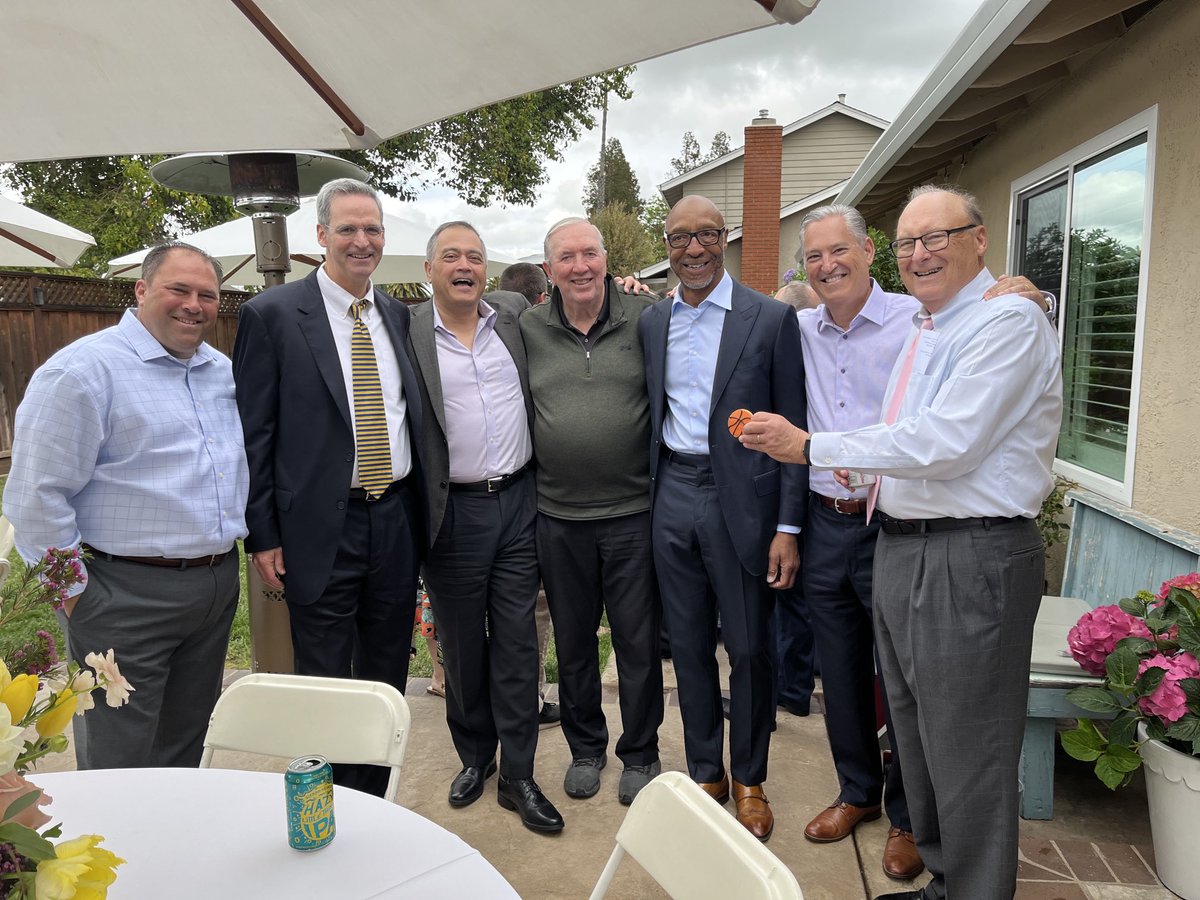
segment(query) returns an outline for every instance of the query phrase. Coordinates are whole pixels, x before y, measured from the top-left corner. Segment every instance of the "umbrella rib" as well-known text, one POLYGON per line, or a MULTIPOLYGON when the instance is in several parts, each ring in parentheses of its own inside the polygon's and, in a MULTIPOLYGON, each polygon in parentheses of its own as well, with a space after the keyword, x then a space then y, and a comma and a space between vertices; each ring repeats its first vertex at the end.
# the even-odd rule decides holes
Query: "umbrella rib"
POLYGON ((321 265, 323 261, 319 258, 313 256, 301 254, 292 254, 290 259, 316 268, 321 265))
POLYGON ((366 131, 365 124, 334 91, 331 87, 270 19, 252 0, 230 0, 250 21, 356 136, 362 137, 366 131))
POLYGON ((32 243, 1 227, 0 228, 0 238, 4 238, 41 257, 53 263, 58 264, 58 258, 52 253, 32 243))
POLYGON ((234 275, 247 265, 251 260, 257 258, 253 255, 245 257, 239 264, 226 274, 224 276, 221 283, 224 284, 228 282, 234 275))

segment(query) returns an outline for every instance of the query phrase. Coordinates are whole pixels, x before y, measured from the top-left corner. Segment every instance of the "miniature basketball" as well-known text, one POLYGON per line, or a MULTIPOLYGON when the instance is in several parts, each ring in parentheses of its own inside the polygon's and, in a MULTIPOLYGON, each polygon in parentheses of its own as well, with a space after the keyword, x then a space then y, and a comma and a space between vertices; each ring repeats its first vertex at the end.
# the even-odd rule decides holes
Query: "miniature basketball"
POLYGON ((733 437, 738 438, 742 435, 745 425, 752 418, 752 413, 746 409, 738 409, 730 413, 728 419, 727 426, 730 433, 733 437))

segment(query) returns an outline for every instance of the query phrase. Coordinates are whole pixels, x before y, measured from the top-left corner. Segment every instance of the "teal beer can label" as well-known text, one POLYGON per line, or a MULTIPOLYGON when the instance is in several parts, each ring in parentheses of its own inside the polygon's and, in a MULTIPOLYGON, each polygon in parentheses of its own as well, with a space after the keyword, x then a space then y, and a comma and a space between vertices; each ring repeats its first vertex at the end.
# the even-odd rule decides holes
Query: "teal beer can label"
POLYGON ((334 801, 331 765, 322 756, 303 756, 289 763, 285 776, 286 807, 289 845, 294 849, 302 851, 313 851, 328 845, 335 836, 334 801))

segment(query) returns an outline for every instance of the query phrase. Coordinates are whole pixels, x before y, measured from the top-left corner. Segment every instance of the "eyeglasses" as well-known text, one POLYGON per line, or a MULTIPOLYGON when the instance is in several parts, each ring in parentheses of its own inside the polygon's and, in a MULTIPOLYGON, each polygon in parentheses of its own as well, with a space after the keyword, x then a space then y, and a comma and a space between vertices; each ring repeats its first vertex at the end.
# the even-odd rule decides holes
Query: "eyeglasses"
POLYGON ((337 236, 344 239, 349 239, 355 237, 360 230, 367 238, 378 238, 383 236, 385 231, 384 226, 372 225, 358 227, 346 224, 335 227, 334 231, 337 236))
POLYGON ((916 244, 918 240, 922 243, 926 250, 931 252, 943 249, 948 246, 951 235, 969 230, 980 226, 976 223, 949 229, 932 231, 916 238, 904 238, 892 241, 888 245, 894 257, 899 259, 914 256, 916 244))
POLYGON ((719 229, 707 229, 695 232, 675 232, 663 234, 668 246, 674 249, 684 249, 689 246, 693 238, 702 246, 710 246, 716 244, 727 229, 723 227, 719 229))

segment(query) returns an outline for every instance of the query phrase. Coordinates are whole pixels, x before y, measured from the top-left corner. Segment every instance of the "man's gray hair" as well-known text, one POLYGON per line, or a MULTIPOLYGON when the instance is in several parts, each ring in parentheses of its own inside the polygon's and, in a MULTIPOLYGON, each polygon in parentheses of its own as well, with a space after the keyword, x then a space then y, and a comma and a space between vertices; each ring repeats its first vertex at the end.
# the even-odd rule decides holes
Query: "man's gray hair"
POLYGON ((550 239, 553 234, 562 228, 573 224, 582 223, 590 225, 596 234, 601 250, 606 252, 603 235, 600 231, 589 219, 578 216, 571 216, 554 223, 547 232, 543 245, 544 260, 550 264, 550 239))
POLYGON ((786 284, 776 292, 775 299, 787 304, 797 311, 815 308, 820 305, 820 300, 812 286, 806 281, 797 279, 786 284))
POLYGON ((203 250, 193 245, 180 241, 172 240, 157 245, 150 250, 144 258, 141 267, 141 279, 148 283, 152 283, 158 270, 171 252, 175 250, 182 250, 194 253, 202 257, 212 267, 219 287, 223 277, 223 268, 219 261, 203 250))
POLYGON ((331 208, 334 197, 340 195, 359 195, 369 197, 374 200, 379 210, 382 223, 383 211, 382 204, 377 191, 369 185, 356 179, 348 178, 340 178, 329 182, 322 186, 317 196, 317 222, 325 228, 330 228, 331 220, 331 208))
POLYGON ((965 211, 972 225, 984 225, 984 219, 977 199, 974 195, 955 185, 945 185, 925 184, 913 188, 908 195, 905 206, 921 195, 940 193, 946 193, 956 197, 962 202, 965 211))
POLYGON ((426 250, 426 261, 432 263, 434 251, 437 240, 441 233, 451 228, 464 228, 469 230, 475 234, 479 239, 480 243, 483 248, 485 261, 487 257, 486 245, 478 231, 471 223, 461 220, 457 220, 443 223, 436 228, 428 240, 426 250))
POLYGON ((812 210, 802 218, 799 228, 801 244, 796 256, 797 261, 803 265, 805 254, 805 235, 808 226, 824 219, 836 216, 841 217, 857 242, 862 246, 868 238, 867 225, 862 215, 853 207, 842 204, 830 204, 818 207, 812 210))

